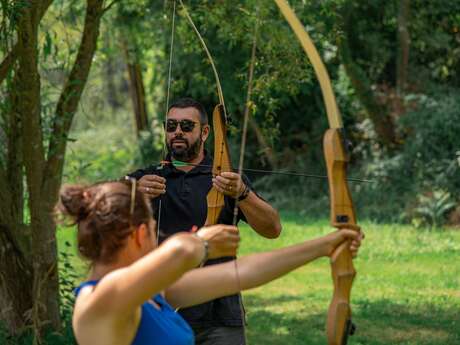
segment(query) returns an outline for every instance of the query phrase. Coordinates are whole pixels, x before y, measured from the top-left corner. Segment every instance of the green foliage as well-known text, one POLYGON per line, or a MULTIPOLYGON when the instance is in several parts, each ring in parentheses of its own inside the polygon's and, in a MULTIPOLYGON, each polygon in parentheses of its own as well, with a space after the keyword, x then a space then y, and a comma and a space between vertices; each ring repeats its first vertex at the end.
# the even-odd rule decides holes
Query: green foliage
POLYGON ((460 67, 460 49, 458 42, 460 35, 460 1, 451 1, 439 6, 439 2, 433 1, 416 0, 411 5, 411 16, 415 14, 415 18, 410 22, 411 44, 411 53, 416 62, 416 72, 418 80, 428 80, 451 85, 458 88, 460 85, 460 76, 458 72, 460 67), (430 26, 433 30, 425 30, 430 26))
POLYGON ((460 169, 459 154, 460 140, 458 134, 460 130, 460 100, 457 89, 438 87, 427 89, 425 94, 409 94, 405 99, 406 105, 412 109, 398 119, 399 131, 405 134, 398 151, 390 152, 379 145, 371 122, 366 119, 356 127, 361 134, 361 141, 354 149, 354 156, 361 157, 361 175, 376 182, 369 185, 359 186, 356 199, 365 204, 364 215, 376 220, 389 219, 396 221, 411 221, 439 226, 444 224, 446 214, 452 207, 451 203, 457 204, 460 199, 460 169), (449 201, 442 199, 437 191, 449 191, 449 201))
POLYGON ((460 98, 458 89, 437 89, 432 93, 424 95, 412 95, 419 98, 418 107, 401 119, 400 124, 407 135, 404 142, 404 148, 401 152, 404 171, 411 171, 415 173, 415 177, 420 189, 425 190, 429 189, 433 190, 438 188, 451 191, 456 199, 460 198, 460 165, 458 159, 458 152, 460 145, 460 109, 460 98))
POLYGON ((73 142, 69 143, 66 166, 64 173, 64 182, 70 182, 89 183, 104 180, 119 179, 132 170, 135 162, 139 156, 138 147, 135 141, 134 131, 128 126, 114 126, 112 124, 102 128, 95 128, 83 132, 73 133, 78 139, 73 142))
MULTIPOLYGON (((410 221, 417 218, 418 195, 430 195, 436 190, 450 191, 454 203, 459 199, 458 156, 458 101, 457 97, 459 52, 456 43, 459 37, 458 0, 441 7, 437 2, 413 1, 409 18, 410 50, 409 75, 417 76, 418 86, 410 79, 409 93, 402 102, 410 112, 392 114, 404 143, 391 153, 380 146, 373 127, 357 97, 341 61, 337 43, 343 35, 343 19, 350 15, 353 25, 348 35, 354 61, 366 73, 377 99, 385 99, 381 91, 394 88, 396 74, 398 1, 351 2, 334 0, 325 2, 290 1, 292 6, 305 26, 324 60, 332 80, 349 139, 354 143, 350 175, 375 180, 372 184, 350 183, 360 218, 367 217, 375 220, 410 221)), ((203 102, 210 113, 217 101, 215 81, 208 61, 179 4, 177 8, 174 46, 170 48, 172 2, 142 1, 129 0, 119 4, 104 16, 99 48, 72 132, 65 171, 65 181, 93 181, 116 178, 133 169, 159 161, 162 145, 161 124, 164 117, 170 50, 173 49, 171 99, 190 95, 203 102), (148 111, 153 132, 135 138, 123 48, 125 42, 128 46, 128 55, 141 64, 147 93, 148 111)), ((184 1, 213 56, 222 82, 228 110, 233 120, 229 136, 233 158, 238 157, 243 109, 247 88, 247 76, 255 24, 259 25, 257 44, 252 116, 280 164, 277 169, 325 175, 321 139, 327 126, 321 91, 311 66, 289 27, 273 2, 262 5, 255 0, 213 2, 192 0, 184 1)), ((42 24, 41 53, 44 61, 41 67, 44 100, 42 110, 44 127, 54 111, 57 86, 61 85, 75 55, 75 47, 80 35, 83 1, 55 2, 42 24)), ((290 208, 314 215, 323 215, 328 202, 326 181, 254 174, 250 176, 265 197, 281 208, 290 208)), ((267 168, 266 159, 254 133, 249 131, 245 167, 267 168)))
POLYGON ((446 218, 446 214, 456 206, 456 203, 452 201, 450 193, 443 191, 439 190, 435 190, 431 195, 420 195, 418 199, 418 206, 414 209, 416 216, 412 220, 413 224, 417 226, 424 225, 422 226, 441 227, 444 223, 446 218))
MULTIPOLYGON (((399 2, 395 0, 383 4, 379 1, 347 2, 337 0, 325 2, 292 1, 292 5, 312 37, 326 64, 334 86, 348 136, 354 143, 350 176, 372 179, 372 184, 350 183, 360 217, 368 217, 375 220, 410 221, 417 217, 418 195, 427 195, 438 189, 450 191, 454 201, 458 199, 459 184, 457 154, 458 108, 455 70, 460 55, 454 43, 458 36, 457 0, 444 7, 434 2, 412 1, 409 28, 411 38, 410 69, 415 71, 422 85, 412 88, 403 101, 409 113, 392 115, 399 125, 398 131, 405 140, 399 149, 389 152, 381 146, 373 127, 357 97, 339 58, 337 43, 343 33, 341 23, 345 16, 351 16, 353 24, 349 37, 354 61, 366 74, 378 99, 383 98, 381 86, 391 90, 395 83, 397 42, 396 37, 399 2), (436 82, 446 85, 443 90, 428 81, 434 77, 436 82)), ((253 100, 255 105, 252 115, 280 163, 280 169, 325 174, 320 140, 327 125, 320 88, 302 49, 273 2, 262 7, 257 0, 215 2, 189 1, 186 5, 213 55, 223 85, 228 110, 233 119, 230 136, 233 157, 238 154, 243 106, 247 85, 247 73, 255 23, 259 25, 253 100)), ((100 140, 90 150, 71 145, 68 176, 87 176, 91 181, 103 178, 114 178, 136 166, 144 166, 154 162, 162 145, 159 132, 164 112, 170 49, 173 48, 171 99, 188 95, 201 100, 210 113, 217 101, 214 77, 206 57, 192 29, 184 17, 181 8, 177 7, 174 48, 170 46, 172 1, 164 6, 152 1, 126 1, 105 19, 104 31, 106 36, 96 65, 101 74, 95 73, 85 108, 96 109, 78 118, 75 128, 79 130, 100 126, 120 115, 107 110, 108 104, 98 98, 107 87, 99 78, 105 79, 104 65, 111 61, 119 65, 120 40, 114 39, 111 22, 119 29, 121 39, 130 38, 132 50, 143 66, 148 93, 154 137, 140 136, 141 155, 134 149, 136 139, 128 143, 125 131, 115 145, 100 140), (120 152, 116 155, 113 147, 119 147, 120 152)), ((263 195, 280 207, 297 209, 322 216, 328 203, 326 182, 290 177, 251 175, 263 195)), ((254 134, 250 130, 246 158, 246 167, 266 168, 264 156, 254 134)), ((128 98, 122 86, 124 77, 118 74, 117 83, 124 114, 129 112, 128 98)), ((125 123, 131 122, 128 116, 124 116, 125 123)), ((118 135, 112 130, 109 137, 118 135)))
MULTIPOLYGON (((72 332, 72 329, 70 320, 63 318, 63 322, 64 322, 62 330, 58 332, 46 332, 41 341, 41 344, 46 345, 77 345, 72 332)), ((16 336, 12 336, 8 334, 4 329, 0 328, 0 343, 3 345, 35 345, 36 343, 34 340, 33 335, 29 332, 25 332, 20 335, 16 336)))
POLYGON ((60 246, 64 248, 59 252, 60 257, 59 258, 59 277, 61 305, 61 312, 65 320, 71 320, 71 316, 73 311, 73 307, 75 302, 74 289, 77 285, 78 279, 81 278, 76 272, 76 268, 73 264, 76 260, 75 256, 70 249, 72 245, 70 242, 66 241, 60 246))

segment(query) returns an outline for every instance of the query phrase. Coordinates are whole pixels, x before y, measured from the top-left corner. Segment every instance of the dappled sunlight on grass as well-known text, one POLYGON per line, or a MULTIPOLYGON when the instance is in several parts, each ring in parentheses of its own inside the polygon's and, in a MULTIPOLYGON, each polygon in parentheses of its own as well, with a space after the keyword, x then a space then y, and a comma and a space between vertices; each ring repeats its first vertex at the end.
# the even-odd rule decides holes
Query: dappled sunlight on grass
MULTIPOLYGON (((460 290, 460 267, 457 263, 460 250, 460 232, 450 231, 433 232, 400 225, 384 225, 365 222, 360 223, 367 236, 355 264, 358 274, 353 287, 352 302, 354 321, 358 327, 357 333, 349 340, 349 344, 412 344, 416 345, 433 344, 460 344, 460 301, 458 294, 460 290)), ((328 260, 322 259, 263 287, 243 293, 249 321, 248 332, 250 344, 324 344, 327 310, 332 294, 332 284, 328 260)), ((276 248, 313 238, 333 231, 326 221, 315 221, 311 223, 303 223, 291 215, 283 220, 283 233, 279 240, 262 240, 246 227, 242 227, 242 254, 276 248)))

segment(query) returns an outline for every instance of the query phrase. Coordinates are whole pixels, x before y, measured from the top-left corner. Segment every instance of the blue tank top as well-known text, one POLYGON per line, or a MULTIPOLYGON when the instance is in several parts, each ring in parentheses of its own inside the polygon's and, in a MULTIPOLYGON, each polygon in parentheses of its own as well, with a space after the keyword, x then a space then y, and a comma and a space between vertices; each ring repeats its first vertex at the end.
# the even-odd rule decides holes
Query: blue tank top
MULTIPOLYGON (((156 294, 152 299, 160 306, 160 310, 148 302, 142 304, 141 309, 141 318, 136 335, 131 345, 195 345, 193 332, 190 327, 182 317, 172 309, 172 308, 160 294, 156 294)), ((83 287, 88 286, 93 286, 97 285, 98 281, 89 281, 82 284, 74 290, 77 297, 83 287)))

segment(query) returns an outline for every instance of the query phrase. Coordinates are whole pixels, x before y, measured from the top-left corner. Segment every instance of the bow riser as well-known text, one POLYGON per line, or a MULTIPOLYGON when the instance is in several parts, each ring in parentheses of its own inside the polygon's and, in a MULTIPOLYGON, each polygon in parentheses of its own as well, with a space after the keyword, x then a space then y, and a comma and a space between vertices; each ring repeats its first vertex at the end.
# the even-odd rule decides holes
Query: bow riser
MULTIPOLYGON (((346 179, 346 171, 349 160, 349 156, 345 148, 345 142, 342 130, 338 129, 330 129, 325 133, 323 144, 329 180, 330 199, 331 209, 331 225, 339 229, 345 228, 360 231, 356 223, 356 216, 348 186, 346 179)), ((337 248, 331 256, 331 261, 332 277, 334 285, 333 297, 328 312, 327 330, 328 342, 329 345, 339 345, 346 344, 352 326, 351 319, 350 296, 353 280, 356 274, 352 260, 352 256, 349 247, 349 242, 345 242, 337 248)))
MULTIPOLYGON (((232 171, 232 167, 228 148, 227 137, 227 130, 226 121, 222 104, 218 104, 213 111, 214 150, 214 158, 212 170, 212 173, 214 177, 219 175, 220 173, 225 172, 232 171)), ((225 204, 224 195, 213 186, 207 195, 207 201, 208 209, 207 218, 205 224, 207 226, 216 224, 221 211, 225 204)))
POLYGON ((331 214, 330 215, 331 225, 338 228, 342 228, 350 224, 357 225, 356 217, 350 192, 348 186, 346 173, 349 160, 349 155, 345 148, 345 141, 342 129, 330 129, 324 134, 323 145, 328 176, 330 195, 331 214))

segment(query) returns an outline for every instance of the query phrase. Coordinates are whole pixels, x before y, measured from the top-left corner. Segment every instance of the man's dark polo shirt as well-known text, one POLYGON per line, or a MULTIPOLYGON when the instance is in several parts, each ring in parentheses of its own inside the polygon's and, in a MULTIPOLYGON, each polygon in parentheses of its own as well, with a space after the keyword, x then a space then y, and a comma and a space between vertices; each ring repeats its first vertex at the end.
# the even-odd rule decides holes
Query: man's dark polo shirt
MULTIPOLYGON (((152 203, 156 212, 155 218, 158 219, 159 201, 161 197, 160 243, 167 237, 182 231, 189 231, 194 225, 200 227, 204 226, 207 214, 207 195, 212 186, 212 160, 207 153, 200 164, 206 166, 198 166, 186 173, 177 169, 172 165, 166 165, 162 168, 158 166, 151 166, 145 169, 140 169, 128 175, 137 179, 149 174, 159 175, 166 179, 166 193, 160 197, 153 199, 152 203)), ((230 326, 242 326, 242 315, 238 294, 217 299, 197 306, 178 310, 189 323, 193 327, 230 326)), ((220 214, 218 224, 232 224, 234 207, 235 202, 233 198, 225 197, 225 205, 220 214)), ((207 261, 206 265, 230 261, 234 259, 233 257, 226 257, 207 261)), ((244 216, 240 210, 237 218, 245 221, 244 216)), ((244 177, 245 183, 249 183, 248 179, 244 177)))

